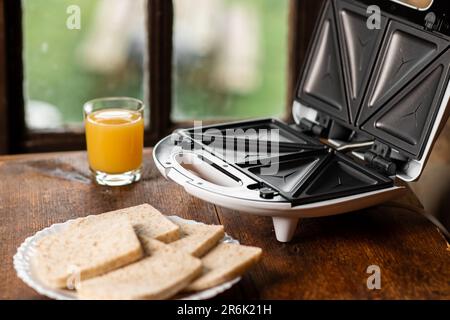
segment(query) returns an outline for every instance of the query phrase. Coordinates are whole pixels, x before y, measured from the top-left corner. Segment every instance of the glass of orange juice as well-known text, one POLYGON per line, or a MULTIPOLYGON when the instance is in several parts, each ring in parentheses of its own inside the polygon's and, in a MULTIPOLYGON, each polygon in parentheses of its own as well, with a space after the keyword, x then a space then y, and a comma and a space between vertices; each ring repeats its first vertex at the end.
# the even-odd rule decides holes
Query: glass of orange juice
POLYGON ((141 101, 131 98, 120 97, 118 98, 103 98, 90 101, 84 105, 84 118, 86 134, 87 150, 90 168, 97 183, 101 185, 114 186, 121 186, 130 184, 139 181, 141 177, 144 136, 144 105, 141 101))

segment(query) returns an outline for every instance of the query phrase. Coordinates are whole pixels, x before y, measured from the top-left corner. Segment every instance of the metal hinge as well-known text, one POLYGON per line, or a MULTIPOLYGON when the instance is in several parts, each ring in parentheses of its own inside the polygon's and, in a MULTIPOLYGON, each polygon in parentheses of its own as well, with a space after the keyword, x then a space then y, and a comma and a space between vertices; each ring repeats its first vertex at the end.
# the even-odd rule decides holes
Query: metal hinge
POLYGON ((327 133, 328 128, 329 126, 329 122, 330 122, 329 118, 330 117, 317 115, 316 122, 311 121, 305 118, 301 119, 299 124, 298 125, 301 131, 311 132, 314 136, 320 137, 324 137, 327 133))
POLYGON ((397 170, 396 164, 390 159, 391 149, 390 147, 379 142, 375 141, 370 150, 364 153, 364 160, 371 166, 389 175, 395 175, 397 170))

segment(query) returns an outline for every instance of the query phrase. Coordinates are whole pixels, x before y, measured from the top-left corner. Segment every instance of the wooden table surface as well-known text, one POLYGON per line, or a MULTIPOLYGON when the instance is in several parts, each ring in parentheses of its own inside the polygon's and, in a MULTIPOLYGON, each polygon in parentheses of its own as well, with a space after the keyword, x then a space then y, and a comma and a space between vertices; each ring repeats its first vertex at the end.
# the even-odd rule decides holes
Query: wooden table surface
POLYGON ((85 152, 55 154, 0 157, 0 299, 37 299, 42 298, 18 279, 13 268, 12 260, 17 248, 25 239, 44 227, 73 218, 136 205, 148 202, 164 213, 213 224, 223 223, 226 231, 244 244, 258 246, 264 249, 263 260, 242 278, 244 279, 220 298, 308 299, 450 299, 450 251, 447 243, 434 226, 420 214, 421 205, 411 191, 401 199, 362 211, 337 216, 303 220, 297 231, 297 235, 291 243, 281 244, 276 241, 271 219, 244 214, 214 206, 190 196, 174 183, 163 179, 152 162, 151 150, 146 150, 144 176, 140 183, 130 186, 118 188, 101 187, 92 183, 89 176, 85 152), (366 283, 369 276, 366 272, 369 265, 378 265, 381 269, 381 290, 368 290, 366 283))

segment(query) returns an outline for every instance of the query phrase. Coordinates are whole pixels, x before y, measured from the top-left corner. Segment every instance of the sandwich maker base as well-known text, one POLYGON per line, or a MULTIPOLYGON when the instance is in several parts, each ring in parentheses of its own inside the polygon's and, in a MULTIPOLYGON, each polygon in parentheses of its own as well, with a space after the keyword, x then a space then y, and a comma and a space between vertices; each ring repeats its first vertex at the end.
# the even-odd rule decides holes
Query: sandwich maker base
POLYGON ((328 0, 323 6, 300 78, 293 107, 294 124, 288 125, 276 119, 261 119, 180 130, 155 145, 153 156, 156 164, 163 176, 181 185, 189 193, 208 202, 243 212, 272 217, 277 239, 283 243, 292 240, 299 219, 339 214, 372 206, 400 196, 406 190, 397 180, 413 181, 419 178, 436 138, 448 117, 450 61, 448 8, 444 0, 435 0, 427 10, 419 10, 385 1, 328 0), (381 11, 379 28, 368 29, 366 7, 372 4, 378 5, 381 11))

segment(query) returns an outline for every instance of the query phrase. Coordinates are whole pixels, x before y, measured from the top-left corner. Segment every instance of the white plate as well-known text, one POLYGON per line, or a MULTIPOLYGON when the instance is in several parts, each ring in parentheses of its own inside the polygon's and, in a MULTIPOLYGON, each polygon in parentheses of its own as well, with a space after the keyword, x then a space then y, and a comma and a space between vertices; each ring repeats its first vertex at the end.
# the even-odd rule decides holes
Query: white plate
MULTIPOLYGON (((55 289, 47 286, 40 281, 35 274, 31 262, 36 252, 36 245, 37 241, 46 236, 51 234, 58 233, 68 226, 74 219, 62 223, 54 224, 36 233, 35 235, 28 238, 20 245, 13 259, 14 267, 17 273, 17 276, 25 282, 29 286, 40 294, 53 299, 62 300, 76 300, 78 299, 74 291, 59 289, 55 289)), ((218 286, 199 292, 187 295, 181 296, 180 299, 185 300, 199 300, 211 298, 229 289, 242 278, 238 277, 230 281, 218 286)), ((193 220, 186 220, 176 216, 168 216, 169 219, 175 222, 181 222, 193 224, 197 224, 200 223, 193 220)), ((239 244, 239 242, 226 234, 224 238, 221 240, 222 242, 239 244)))

